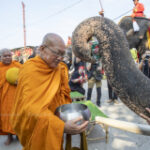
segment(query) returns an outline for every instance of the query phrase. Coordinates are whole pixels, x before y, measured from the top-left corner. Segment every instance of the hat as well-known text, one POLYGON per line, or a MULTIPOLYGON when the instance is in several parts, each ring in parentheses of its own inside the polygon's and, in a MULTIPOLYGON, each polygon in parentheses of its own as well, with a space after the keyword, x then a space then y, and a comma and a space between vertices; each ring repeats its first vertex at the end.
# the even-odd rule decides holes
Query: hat
POLYGON ((9 69, 8 69, 6 73, 6 80, 11 84, 15 85, 17 81, 18 78, 19 68, 14 67, 9 69))

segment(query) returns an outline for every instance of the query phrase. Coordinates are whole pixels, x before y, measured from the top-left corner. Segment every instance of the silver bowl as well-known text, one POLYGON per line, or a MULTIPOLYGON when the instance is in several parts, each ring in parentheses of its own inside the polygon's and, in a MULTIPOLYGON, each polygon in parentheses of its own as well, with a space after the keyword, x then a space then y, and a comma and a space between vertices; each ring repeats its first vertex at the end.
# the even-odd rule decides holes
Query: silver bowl
POLYGON ((65 104, 61 106, 60 106, 56 109, 55 113, 59 118, 65 122, 67 122, 67 121, 75 119, 81 116, 82 116, 83 119, 81 120, 84 121, 89 120, 91 116, 91 113, 87 106, 83 104, 76 103, 73 103, 69 104, 65 104))

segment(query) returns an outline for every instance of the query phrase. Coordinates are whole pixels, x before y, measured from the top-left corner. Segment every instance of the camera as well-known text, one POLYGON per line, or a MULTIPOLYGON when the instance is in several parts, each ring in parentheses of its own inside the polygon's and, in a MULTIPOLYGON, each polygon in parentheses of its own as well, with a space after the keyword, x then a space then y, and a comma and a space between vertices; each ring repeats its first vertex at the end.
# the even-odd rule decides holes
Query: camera
POLYGON ((150 54, 146 54, 145 59, 146 60, 148 60, 150 58, 150 54))

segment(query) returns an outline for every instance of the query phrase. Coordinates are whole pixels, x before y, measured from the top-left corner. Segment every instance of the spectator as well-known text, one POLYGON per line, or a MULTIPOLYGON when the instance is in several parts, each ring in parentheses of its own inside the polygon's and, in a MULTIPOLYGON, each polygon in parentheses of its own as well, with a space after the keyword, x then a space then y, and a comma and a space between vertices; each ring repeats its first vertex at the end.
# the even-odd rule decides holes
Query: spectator
POLYGON ((133 8, 133 12, 131 16, 134 18, 135 17, 145 17, 144 14, 144 5, 141 3, 139 3, 139 0, 133 0, 135 7, 133 8))
POLYGON ((33 58, 37 55, 38 51, 38 46, 34 47, 33 50, 32 55, 29 56, 28 59, 33 58))
POLYGON ((83 83, 85 83, 87 79, 86 78, 84 63, 77 57, 75 59, 75 63, 74 67, 75 69, 73 73, 69 82, 69 84, 72 92, 73 91, 77 91, 82 94, 84 95, 85 93, 85 89, 83 87, 83 83))
POLYGON ((110 85, 107 79, 108 92, 109 100, 108 99, 107 103, 113 103, 111 102, 118 104, 119 103, 117 99, 118 99, 117 96, 110 85))
POLYGON ((144 12, 144 5, 141 3, 139 3, 139 0, 133 0, 135 7, 133 8, 133 12, 131 16, 133 21, 133 28, 128 31, 127 35, 129 36, 134 34, 134 32, 137 32, 138 36, 138 37, 140 40, 143 39, 144 36, 149 26, 147 23, 147 21, 143 19, 142 21, 138 22, 136 21, 135 17, 145 17, 144 12))
POLYGON ((142 59, 139 65, 139 69, 149 78, 150 78, 150 52, 148 51, 146 51, 145 54, 142 55, 142 59))
POLYGON ((101 96, 101 84, 102 76, 101 72, 102 68, 100 65, 100 63, 96 62, 98 63, 92 64, 91 63, 87 66, 88 82, 88 89, 87 96, 87 100, 91 100, 91 97, 94 85, 96 85, 97 97, 96 103, 100 108, 101 104, 101 100, 100 102, 101 96))
POLYGON ((66 50, 65 55, 63 60, 66 65, 67 65, 69 70, 70 70, 72 63, 72 48, 70 47, 69 46, 66 50))
POLYGON ((96 37, 93 36, 89 44, 90 44, 93 58, 96 60, 96 63, 91 64, 90 62, 87 66, 88 81, 88 85, 87 100, 91 100, 91 97, 94 85, 96 85, 97 97, 96 104, 99 106, 101 106, 101 101, 100 103, 101 95, 101 88, 102 72, 102 65, 100 59, 99 49, 99 45, 97 40, 96 37))

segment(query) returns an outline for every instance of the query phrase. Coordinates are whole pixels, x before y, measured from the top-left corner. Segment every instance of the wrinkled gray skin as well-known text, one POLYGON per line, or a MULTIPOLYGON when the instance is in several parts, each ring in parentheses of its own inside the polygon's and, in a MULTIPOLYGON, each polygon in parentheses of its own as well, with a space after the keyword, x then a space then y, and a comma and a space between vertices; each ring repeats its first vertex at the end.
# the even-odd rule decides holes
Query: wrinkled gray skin
POLYGON ((146 116, 150 116, 149 115, 145 110, 146 107, 150 106, 150 80, 137 68, 136 67, 134 62, 129 51, 129 48, 128 43, 122 31, 119 27, 119 26, 110 20, 102 17, 93 17, 84 21, 80 24, 77 27, 73 33, 72 42, 72 48, 75 55, 82 59, 82 60, 91 62, 93 59, 91 55, 91 51, 89 47, 88 46, 88 41, 92 36, 96 36, 99 42, 100 52, 102 59, 103 66, 108 79, 113 89, 117 94, 121 100, 122 101, 132 110, 138 114, 143 112, 146 116))
MULTIPOLYGON (((147 44, 147 37, 146 33, 149 26, 150 28, 150 19, 145 18, 141 17, 136 17, 135 19, 136 21, 140 27, 140 33, 138 32, 133 32, 133 34, 126 36, 126 37, 128 41, 130 49, 131 48, 136 48, 141 56, 145 51, 146 50, 148 49, 147 44), (139 35, 142 35, 143 36, 143 40, 139 39, 139 35)), ((131 29, 133 29, 133 22, 131 17, 129 16, 125 16, 127 17, 123 17, 119 23, 120 24, 118 24, 123 31, 125 35, 127 35, 126 33, 131 29)))

